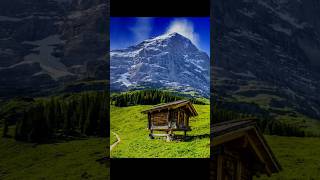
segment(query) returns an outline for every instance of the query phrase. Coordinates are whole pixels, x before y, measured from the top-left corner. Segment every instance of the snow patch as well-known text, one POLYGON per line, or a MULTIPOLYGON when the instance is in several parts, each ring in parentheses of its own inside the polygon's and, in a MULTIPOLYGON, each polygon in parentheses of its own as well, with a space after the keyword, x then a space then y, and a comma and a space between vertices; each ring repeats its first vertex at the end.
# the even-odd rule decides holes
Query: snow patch
POLYGON ((270 10, 270 11, 274 13, 284 21, 285 21, 295 27, 299 29, 303 29, 306 25, 306 23, 299 24, 297 19, 296 19, 293 17, 288 13, 283 11, 281 12, 277 11, 263 0, 259 0, 258 3, 263 6, 270 10))
POLYGON ((131 86, 132 84, 128 79, 128 78, 130 75, 128 72, 127 73, 121 74, 120 77, 116 82, 119 82, 123 84, 127 87, 131 86))
POLYGON ((23 20, 22 18, 18 18, 5 16, 0 16, 0 21, 6 21, 17 22, 23 20))
POLYGON ((37 18, 38 19, 44 19, 49 20, 54 18, 58 18, 58 16, 54 16, 38 15, 31 15, 24 17, 20 18, 14 17, 4 16, 0 16, 0 22, 3 21, 15 22, 19 22, 25 20, 37 18))
POLYGON ((276 31, 285 33, 286 34, 289 36, 291 36, 291 31, 292 30, 281 27, 281 25, 277 24, 271 24, 270 26, 276 31))
POLYGON ((242 72, 243 73, 237 73, 232 71, 230 72, 236 75, 243 76, 245 77, 256 78, 256 77, 252 72, 248 71, 246 73, 242 72))
POLYGON ((69 72, 64 64, 60 62, 60 60, 52 55, 52 54, 54 50, 54 46, 63 42, 58 35, 51 35, 41 40, 33 41, 25 41, 22 43, 26 44, 30 44, 38 46, 32 50, 39 51, 39 53, 32 53, 24 57, 24 61, 18 64, 28 63, 32 62, 30 63, 38 62, 43 70, 51 76, 52 78, 57 79, 64 76, 71 75, 73 74, 69 72))
POLYGON ((236 37, 245 37, 253 41, 258 43, 262 43, 266 41, 267 40, 263 38, 258 34, 250 31, 237 29, 237 30, 234 31, 236 32, 230 32, 229 34, 236 37))
POLYGON ((110 51, 110 56, 115 57, 129 57, 127 58, 132 57, 134 57, 138 55, 142 49, 137 49, 139 50, 131 51, 117 51, 119 50, 110 51))
POLYGON ((248 17, 253 18, 253 17, 256 13, 253 11, 251 11, 246 8, 238 10, 240 13, 248 17))

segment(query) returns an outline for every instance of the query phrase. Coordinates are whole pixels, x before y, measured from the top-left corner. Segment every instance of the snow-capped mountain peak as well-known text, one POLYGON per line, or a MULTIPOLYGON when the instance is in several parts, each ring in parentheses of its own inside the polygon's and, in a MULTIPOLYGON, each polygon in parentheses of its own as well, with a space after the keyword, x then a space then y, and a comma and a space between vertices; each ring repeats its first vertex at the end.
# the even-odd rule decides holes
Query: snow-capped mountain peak
POLYGON ((189 39, 180 34, 176 32, 172 33, 166 33, 162 35, 158 36, 155 37, 144 41, 145 42, 153 42, 159 40, 157 41, 161 40, 159 41, 163 40, 161 41, 176 39, 185 39, 183 40, 192 42, 189 39))
POLYGON ((209 96, 209 68, 210 64, 208 55, 200 50, 187 38, 178 33, 172 33, 168 34, 165 34, 145 40, 135 46, 131 46, 125 49, 111 51, 110 55, 111 59, 111 90, 122 90, 139 88, 143 87, 150 88, 160 88, 173 89, 186 92, 194 91, 204 96, 209 96))

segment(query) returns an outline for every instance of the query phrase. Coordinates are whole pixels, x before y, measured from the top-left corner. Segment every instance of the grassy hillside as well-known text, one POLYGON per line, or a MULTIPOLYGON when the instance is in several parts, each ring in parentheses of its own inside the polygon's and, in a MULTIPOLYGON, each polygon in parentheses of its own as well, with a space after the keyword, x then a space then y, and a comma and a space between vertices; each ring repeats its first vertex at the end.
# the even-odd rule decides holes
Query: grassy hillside
MULTIPOLYGON (((147 127, 147 117, 145 114, 141 114, 141 111, 145 110, 151 107, 150 105, 137 105, 139 106, 119 107, 111 106, 111 110, 110 114, 111 118, 111 130, 119 135, 122 141, 112 150, 111 155, 112 158, 118 158, 127 157, 136 158, 141 157, 150 158, 154 157, 169 158, 207 158, 210 154, 210 105, 194 105, 199 115, 196 117, 190 119, 190 124, 192 131, 187 134, 191 138, 183 142, 174 141, 168 142, 162 139, 149 139, 147 127)), ((178 132, 175 134, 183 134, 183 132, 178 132)), ((110 135, 112 138, 113 134, 110 135)))
POLYGON ((291 137, 269 136, 265 136, 268 142, 280 163, 283 169, 280 173, 274 174, 269 178, 264 176, 259 178, 254 178, 257 180, 301 180, 305 179, 312 180, 320 179, 320 138, 305 138, 291 137))
POLYGON ((26 179, 24 180, 33 179, 104 179, 102 180, 109 179, 110 174, 109 171, 109 163, 102 159, 107 156, 106 138, 100 138, 90 137, 90 138, 46 144, 41 144, 25 143, 16 141, 12 138, 0 138, 0 179, 26 179))
MULTIPOLYGON (((262 94, 258 94, 260 93, 255 94, 255 91, 243 87, 237 91, 235 95, 228 99, 230 101, 234 103, 253 103, 259 106, 262 110, 267 112, 271 116, 283 123, 289 124, 290 125, 294 125, 298 127, 305 132, 306 136, 320 136, 320 121, 309 116, 306 113, 300 112, 296 109, 296 106, 294 106, 285 99, 280 96, 272 94, 269 94, 265 92, 262 94)), ((250 88, 254 88, 254 86, 250 88)))

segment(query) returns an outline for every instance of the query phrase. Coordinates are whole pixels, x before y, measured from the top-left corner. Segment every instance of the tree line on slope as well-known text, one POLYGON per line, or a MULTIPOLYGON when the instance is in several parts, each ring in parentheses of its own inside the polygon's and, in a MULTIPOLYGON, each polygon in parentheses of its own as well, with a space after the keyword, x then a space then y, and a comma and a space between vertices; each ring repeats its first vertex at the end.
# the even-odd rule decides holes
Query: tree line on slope
POLYGON ((199 100, 192 98, 188 98, 181 95, 176 95, 170 92, 153 89, 149 89, 147 90, 131 91, 117 94, 113 94, 111 97, 111 103, 119 107, 124 107, 136 105, 153 105, 161 103, 166 103, 184 99, 186 99, 190 101, 195 104, 199 104, 203 105, 206 103, 199 100))
MULTIPOLYGON (((16 125, 15 132, 15 139, 24 141, 39 142, 61 136, 79 136, 77 135, 100 136, 105 137, 109 135, 109 94, 106 92, 83 92, 85 93, 70 94, 38 99, 28 98, 12 103, 8 103, 7 107, 1 107, 1 109, 5 109, 5 113, 0 112, 2 118, 3 130, 3 136, 7 136, 8 126, 14 124, 16 125)), ((306 136, 305 132, 296 124, 290 124, 281 122, 271 117, 254 115, 249 113, 237 112, 233 110, 228 110, 213 104, 211 110, 211 119, 213 123, 239 119, 255 118, 260 129, 266 134, 288 136, 306 136)), ((141 104, 156 104, 170 102, 186 98, 185 97, 177 96, 169 92, 157 90, 144 90, 111 95, 111 103, 119 107, 141 104)), ((193 99, 189 100, 196 104, 205 104, 204 102, 193 99)))
POLYGON ((250 119, 255 119, 258 127, 265 134, 274 135, 285 136, 289 136, 304 137, 307 135, 303 129, 300 128, 298 124, 290 124, 282 122, 273 118, 274 117, 266 116, 253 115, 251 114, 242 112, 238 112, 219 107, 215 104, 212 105, 211 114, 211 119, 212 123, 216 123, 229 121, 233 120, 250 119))
MULTIPOLYGON (((80 136, 84 135, 89 136, 96 136, 107 137, 109 134, 109 119, 108 115, 109 107, 109 94, 105 92, 84 92, 84 93, 65 95, 39 99, 35 100, 34 102, 24 109, 20 116, 15 121, 16 125, 14 138, 17 140, 33 142, 41 142, 58 137, 75 136, 80 136)), ((5 136, 7 132, 10 119, 5 119, 3 135, 5 136)))

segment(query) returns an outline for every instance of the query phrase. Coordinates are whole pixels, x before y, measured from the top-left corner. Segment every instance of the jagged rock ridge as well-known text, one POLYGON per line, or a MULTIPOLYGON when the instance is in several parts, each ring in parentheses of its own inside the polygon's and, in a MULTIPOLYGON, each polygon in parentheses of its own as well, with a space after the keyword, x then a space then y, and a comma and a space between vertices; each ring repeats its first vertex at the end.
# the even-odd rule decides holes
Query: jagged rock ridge
POLYGON ((111 90, 118 91, 126 90, 130 89, 157 88, 171 89, 181 92, 195 92, 199 95, 207 97, 209 96, 210 87, 209 82, 209 68, 210 66, 209 57, 206 53, 201 51, 187 38, 177 33, 171 33, 148 39, 134 46, 119 50, 112 50, 110 54, 110 72, 111 90))
POLYGON ((319 1, 313 0, 308 1, 292 0, 256 0, 258 1, 245 0, 235 1, 227 0, 225 1, 215 1, 211 4, 212 8, 213 40, 211 41, 214 52, 214 66, 212 71, 214 95, 227 101, 238 103, 256 103, 274 115, 289 115, 294 117, 297 112, 320 120, 320 73, 319 69, 320 65, 320 21, 318 20, 320 9, 320 5, 319 1))

